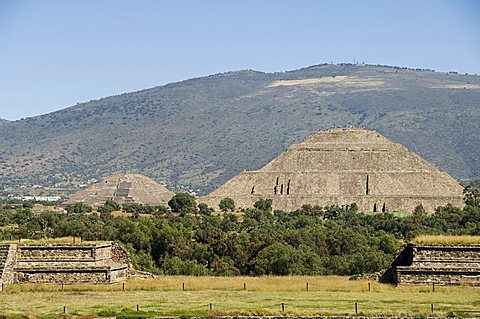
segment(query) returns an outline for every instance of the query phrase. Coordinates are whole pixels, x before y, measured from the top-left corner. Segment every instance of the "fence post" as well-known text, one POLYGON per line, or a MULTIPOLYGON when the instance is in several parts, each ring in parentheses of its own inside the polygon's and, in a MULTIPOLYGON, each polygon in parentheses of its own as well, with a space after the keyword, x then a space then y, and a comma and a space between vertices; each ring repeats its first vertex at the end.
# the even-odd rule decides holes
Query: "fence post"
POLYGON ((125 284, 123 281, 122 286, 122 290, 125 291, 125 284))
POLYGON ((355 313, 357 316, 358 312, 358 304, 359 303, 355 302, 355 313))
POLYGON ((63 313, 66 313, 66 306, 63 306, 63 313))
POLYGON ((309 284, 307 281, 306 286, 306 291, 309 291, 309 284))
POLYGON ((246 283, 243 284, 243 289, 246 290, 246 283))
POLYGON ((435 292, 435 283, 432 283, 432 292, 435 292))
POLYGON ((64 284, 62 281, 61 286, 61 290, 64 291, 64 284))
POLYGON ((184 292, 185 288, 185 283, 182 283, 182 289, 184 292))
POLYGON ((368 282, 368 290, 370 293, 371 289, 371 284, 372 283, 368 282))
POLYGON ((212 308, 212 303, 210 303, 209 305, 209 309, 211 312, 212 308))
POLYGON ((282 312, 284 312, 285 309, 284 304, 284 303, 281 304, 282 308, 282 312))
POLYGON ((137 303, 136 307, 136 311, 139 312, 139 305, 137 303))
POLYGON ((431 303, 431 309, 432 315, 434 312, 434 305, 435 304, 431 303))

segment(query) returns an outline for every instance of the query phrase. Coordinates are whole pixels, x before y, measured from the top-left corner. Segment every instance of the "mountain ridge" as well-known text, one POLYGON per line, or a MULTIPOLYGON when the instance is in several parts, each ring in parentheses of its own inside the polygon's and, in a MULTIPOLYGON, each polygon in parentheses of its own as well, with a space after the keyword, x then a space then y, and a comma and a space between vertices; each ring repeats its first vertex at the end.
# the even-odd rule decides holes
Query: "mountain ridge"
POLYGON ((0 188, 23 183, 57 183, 63 181, 97 179, 117 171, 128 171, 144 174, 177 190, 185 186, 203 193, 208 192, 242 170, 259 168, 279 154, 288 146, 298 142, 314 132, 334 126, 355 126, 376 130, 393 141, 402 144, 459 180, 478 179, 480 170, 480 143, 475 135, 480 131, 480 77, 397 67, 321 64, 297 70, 270 73, 248 70, 227 72, 182 81, 78 104, 55 112, 8 123, 0 127, 0 175, 4 176, 0 188))

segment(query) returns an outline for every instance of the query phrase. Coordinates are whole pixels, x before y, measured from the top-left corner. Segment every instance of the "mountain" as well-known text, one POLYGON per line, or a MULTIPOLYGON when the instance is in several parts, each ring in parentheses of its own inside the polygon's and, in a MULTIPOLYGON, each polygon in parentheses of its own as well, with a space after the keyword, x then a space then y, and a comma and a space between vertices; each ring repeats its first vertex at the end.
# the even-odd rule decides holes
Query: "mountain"
POLYGON ((179 189, 184 186, 206 193, 243 170, 259 168, 280 154, 290 145, 301 141, 314 132, 334 126, 355 126, 377 131, 392 141, 402 144, 436 166, 462 181, 480 177, 480 76, 383 66, 340 64, 322 64, 288 72, 266 73, 249 70, 223 73, 83 103, 55 112, 0 125, 0 188, 25 183, 44 185, 67 181, 96 179, 114 172, 125 171, 140 173, 167 184, 170 189, 179 189))

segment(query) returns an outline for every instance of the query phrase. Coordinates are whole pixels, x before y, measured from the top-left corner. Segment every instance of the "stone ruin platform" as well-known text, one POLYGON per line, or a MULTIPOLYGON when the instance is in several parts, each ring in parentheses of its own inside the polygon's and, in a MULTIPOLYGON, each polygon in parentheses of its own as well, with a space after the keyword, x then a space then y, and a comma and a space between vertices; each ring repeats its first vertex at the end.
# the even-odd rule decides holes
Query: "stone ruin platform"
POLYGON ((400 253, 391 266, 383 275, 380 281, 385 283, 400 284, 415 284, 419 285, 423 284, 456 285, 467 285, 480 286, 480 245, 444 245, 434 244, 428 245, 408 244, 400 253))
POLYGON ((88 283, 92 284, 105 283, 114 283, 124 281, 134 271, 128 253, 124 248, 113 242, 106 242, 102 243, 78 245, 60 244, 0 244, 0 282, 4 285, 15 283, 46 283, 65 284, 88 283))

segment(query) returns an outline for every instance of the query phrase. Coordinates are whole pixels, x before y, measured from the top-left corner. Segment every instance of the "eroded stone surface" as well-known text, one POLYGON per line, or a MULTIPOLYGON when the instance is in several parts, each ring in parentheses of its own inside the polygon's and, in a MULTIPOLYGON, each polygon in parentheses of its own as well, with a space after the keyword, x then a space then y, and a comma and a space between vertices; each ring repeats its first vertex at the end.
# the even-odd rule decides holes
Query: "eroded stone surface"
POLYGON ((67 204, 83 203, 94 206, 102 206, 107 200, 111 200, 119 204, 135 203, 149 205, 166 205, 172 197, 175 194, 144 175, 127 173, 120 173, 109 176, 102 180, 92 185, 87 189, 76 192, 67 202, 67 204))
POLYGON ((384 274, 380 280, 384 282, 398 284, 430 284, 453 285, 469 284, 470 285, 480 285, 480 245, 424 245, 408 244, 400 253, 391 266, 384 274))
POLYGON ((463 206, 463 187, 454 179, 427 162, 401 145, 391 142, 377 132, 351 128, 339 128, 318 132, 299 144, 293 145, 283 153, 259 170, 242 172, 208 195, 198 200, 216 209, 221 199, 227 197, 234 198, 237 207, 250 208, 260 198, 273 198, 273 208, 290 211, 300 208, 304 203, 323 206, 335 204, 344 206, 356 203, 361 211, 401 211, 412 212, 418 204, 422 204, 426 210, 432 212, 436 207, 450 203, 456 206, 463 206))
POLYGON ((10 245, 15 247, 11 252, 14 261, 11 266, 12 281, 8 283, 63 283, 67 284, 78 283, 113 283, 125 280, 133 271, 133 267, 128 253, 124 248, 113 242, 106 242, 106 243, 87 245, 70 245, 60 244, 38 245, 18 244, 10 245))

